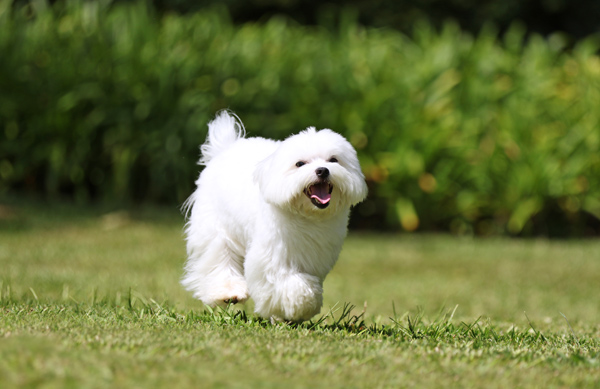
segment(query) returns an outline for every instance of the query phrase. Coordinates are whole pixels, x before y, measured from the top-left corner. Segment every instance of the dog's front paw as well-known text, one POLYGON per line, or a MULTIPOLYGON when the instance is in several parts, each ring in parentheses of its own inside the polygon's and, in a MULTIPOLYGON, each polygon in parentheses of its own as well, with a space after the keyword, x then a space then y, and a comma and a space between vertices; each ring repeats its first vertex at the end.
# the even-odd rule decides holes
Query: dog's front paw
POLYGON ((213 306, 219 305, 224 307, 230 304, 244 303, 249 297, 246 283, 243 279, 230 280, 223 284, 214 286, 208 290, 208 295, 202 298, 202 300, 206 305, 213 306))
POLYGON ((255 312, 262 317, 269 318, 273 321, 301 322, 309 319, 320 312, 322 304, 322 288, 321 281, 318 277, 307 274, 298 273, 280 277, 276 284, 270 284, 263 290, 256 290, 256 294, 252 296, 255 301, 255 312))

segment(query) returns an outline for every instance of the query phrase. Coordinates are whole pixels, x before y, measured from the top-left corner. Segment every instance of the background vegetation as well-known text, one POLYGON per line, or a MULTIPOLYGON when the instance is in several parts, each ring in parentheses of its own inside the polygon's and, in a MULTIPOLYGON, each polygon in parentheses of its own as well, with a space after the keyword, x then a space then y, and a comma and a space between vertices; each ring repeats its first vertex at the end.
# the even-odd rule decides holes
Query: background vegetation
POLYGON ((553 34, 543 38, 517 23, 500 34, 488 25, 472 35, 450 22, 437 29, 427 22, 414 23, 409 35, 391 29, 362 28, 352 12, 341 13, 335 29, 316 26, 306 27, 276 16, 261 23, 233 24, 222 7, 183 14, 168 12, 161 14, 143 3, 75 2, 11 7, 11 2, 1 1, 0 16, 0 193, 34 193, 49 197, 70 196, 79 201, 181 203, 190 193, 199 168, 195 165, 208 122, 218 109, 230 108, 239 114, 251 135, 282 138, 310 125, 331 128, 347 136, 357 149, 370 187, 370 198, 354 212, 353 226, 416 230, 445 230, 461 234, 586 235, 599 233, 600 203, 600 65, 598 38, 586 38, 571 46, 565 35, 553 34))

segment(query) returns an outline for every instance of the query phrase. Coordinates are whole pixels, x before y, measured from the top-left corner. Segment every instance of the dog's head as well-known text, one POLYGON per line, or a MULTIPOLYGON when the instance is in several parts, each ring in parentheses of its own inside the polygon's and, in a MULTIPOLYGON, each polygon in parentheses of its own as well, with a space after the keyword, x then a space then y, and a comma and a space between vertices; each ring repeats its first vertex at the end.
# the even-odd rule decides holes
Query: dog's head
POLYGON ((307 215, 330 215, 339 213, 364 200, 367 194, 367 188, 355 150, 344 137, 328 129, 317 131, 311 127, 306 130, 279 143, 276 151, 257 165, 254 176, 264 198, 268 203, 307 215))

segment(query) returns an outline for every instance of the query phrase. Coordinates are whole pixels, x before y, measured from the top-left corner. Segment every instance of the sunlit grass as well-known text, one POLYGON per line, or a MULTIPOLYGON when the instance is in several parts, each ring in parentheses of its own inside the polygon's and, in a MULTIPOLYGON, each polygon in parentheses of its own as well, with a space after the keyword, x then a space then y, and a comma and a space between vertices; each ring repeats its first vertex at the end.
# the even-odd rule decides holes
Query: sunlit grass
POLYGON ((81 209, 67 206, 34 204, 10 207, 0 222, 0 387, 152 387, 171 386, 176 382, 178 387, 219 386, 237 387, 320 386, 334 387, 451 386, 508 387, 592 386, 600 380, 600 353, 596 275, 600 273, 600 243, 595 241, 473 240, 445 236, 350 234, 337 265, 325 282, 325 303, 321 315, 302 325, 273 324, 252 315, 252 303, 226 310, 207 310, 178 285, 185 254, 182 233, 183 221, 176 209, 109 212, 105 209, 81 209))

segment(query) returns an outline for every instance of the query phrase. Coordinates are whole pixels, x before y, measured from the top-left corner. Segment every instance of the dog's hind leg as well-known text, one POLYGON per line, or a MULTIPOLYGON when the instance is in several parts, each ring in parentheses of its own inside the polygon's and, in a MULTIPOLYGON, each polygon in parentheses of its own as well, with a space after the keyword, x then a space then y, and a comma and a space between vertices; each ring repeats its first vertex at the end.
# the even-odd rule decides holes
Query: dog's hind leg
POLYGON ((213 239, 205 242, 204 247, 196 247, 188 240, 188 249, 189 257, 185 267, 185 273, 182 283, 193 295, 207 305, 212 306, 220 305, 225 306, 230 303, 244 302, 248 297, 246 282, 244 278, 243 259, 232 246, 232 242, 222 236, 218 236, 213 239))

